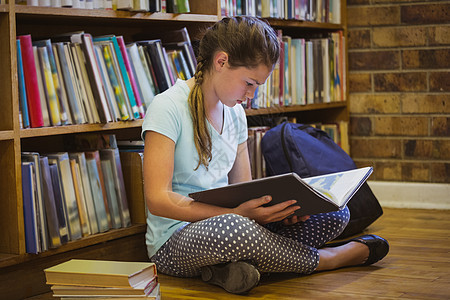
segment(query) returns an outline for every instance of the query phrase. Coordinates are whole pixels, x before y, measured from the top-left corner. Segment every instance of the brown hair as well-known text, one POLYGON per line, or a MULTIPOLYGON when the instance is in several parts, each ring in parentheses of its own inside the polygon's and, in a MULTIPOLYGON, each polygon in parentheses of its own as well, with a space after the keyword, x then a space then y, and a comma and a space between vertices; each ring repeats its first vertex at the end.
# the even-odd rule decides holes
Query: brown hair
POLYGON ((228 55, 228 63, 232 68, 241 67, 254 68, 263 64, 271 69, 278 60, 280 53, 280 46, 275 32, 268 23, 256 17, 244 16, 237 16, 223 19, 208 29, 200 42, 197 59, 198 63, 196 68, 195 79, 195 84, 190 93, 188 101, 194 130, 194 140, 199 158, 198 164, 195 170, 202 164, 207 168, 212 157, 211 135, 208 129, 203 95, 201 87, 204 74, 209 71, 212 67, 214 56, 217 51, 225 51, 228 55))

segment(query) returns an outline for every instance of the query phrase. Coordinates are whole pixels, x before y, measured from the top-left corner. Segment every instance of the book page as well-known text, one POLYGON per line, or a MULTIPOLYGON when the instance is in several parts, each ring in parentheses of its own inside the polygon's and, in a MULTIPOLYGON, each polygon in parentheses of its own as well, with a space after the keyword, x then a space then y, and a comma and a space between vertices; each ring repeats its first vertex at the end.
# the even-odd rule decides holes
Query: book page
POLYGON ((335 173, 331 174, 312 177, 307 178, 303 178, 303 180, 315 189, 329 198, 339 206, 343 205, 346 201, 360 185, 372 172, 372 167, 367 167, 358 169, 335 173))

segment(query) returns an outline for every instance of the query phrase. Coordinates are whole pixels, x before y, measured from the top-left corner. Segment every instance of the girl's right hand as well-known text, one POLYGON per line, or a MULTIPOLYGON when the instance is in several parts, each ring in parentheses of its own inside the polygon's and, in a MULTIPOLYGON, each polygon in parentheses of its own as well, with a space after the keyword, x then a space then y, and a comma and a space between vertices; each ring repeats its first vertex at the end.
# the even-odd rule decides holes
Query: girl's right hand
POLYGON ((235 213, 249 218, 254 220, 258 223, 262 225, 269 223, 283 220, 291 215, 301 207, 297 205, 293 205, 298 201, 294 200, 290 200, 277 204, 270 206, 263 206, 271 201, 272 197, 269 195, 250 200, 243 203, 234 209, 235 213))

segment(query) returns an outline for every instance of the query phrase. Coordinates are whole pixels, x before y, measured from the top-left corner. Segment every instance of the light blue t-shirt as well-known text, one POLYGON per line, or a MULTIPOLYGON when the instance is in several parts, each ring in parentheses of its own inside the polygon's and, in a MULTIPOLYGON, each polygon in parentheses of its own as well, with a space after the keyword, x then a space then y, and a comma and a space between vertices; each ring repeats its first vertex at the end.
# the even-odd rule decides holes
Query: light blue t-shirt
MULTIPOLYGON (((164 92, 156 96, 148 108, 142 127, 142 137, 144 138, 146 131, 154 131, 166 136, 175 142, 174 165, 172 184, 172 190, 177 193, 186 196, 190 193, 212 188, 228 185, 228 174, 232 167, 236 158, 238 145, 246 141, 248 136, 245 111, 241 105, 237 105, 231 108, 224 105, 224 121, 222 134, 220 134, 208 123, 212 140, 212 159, 207 170, 202 164, 195 172, 194 170, 198 164, 198 157, 193 138, 193 126, 188 105, 188 98, 190 90, 185 81, 177 80, 176 84, 164 92)), ((186 222, 156 216, 147 211, 147 226, 146 241, 149 257, 152 257, 177 229, 186 224, 186 222)))

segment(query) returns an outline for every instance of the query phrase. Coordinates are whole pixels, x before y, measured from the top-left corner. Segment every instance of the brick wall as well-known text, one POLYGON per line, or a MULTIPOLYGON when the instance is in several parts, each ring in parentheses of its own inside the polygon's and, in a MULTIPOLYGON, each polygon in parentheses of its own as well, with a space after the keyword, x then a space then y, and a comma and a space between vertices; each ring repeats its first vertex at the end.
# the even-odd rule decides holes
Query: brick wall
POLYGON ((350 132, 351 154, 358 166, 374 165, 373 180, 445 183, 450 183, 450 1, 372 0, 348 0, 347 6, 348 31, 350 132))

